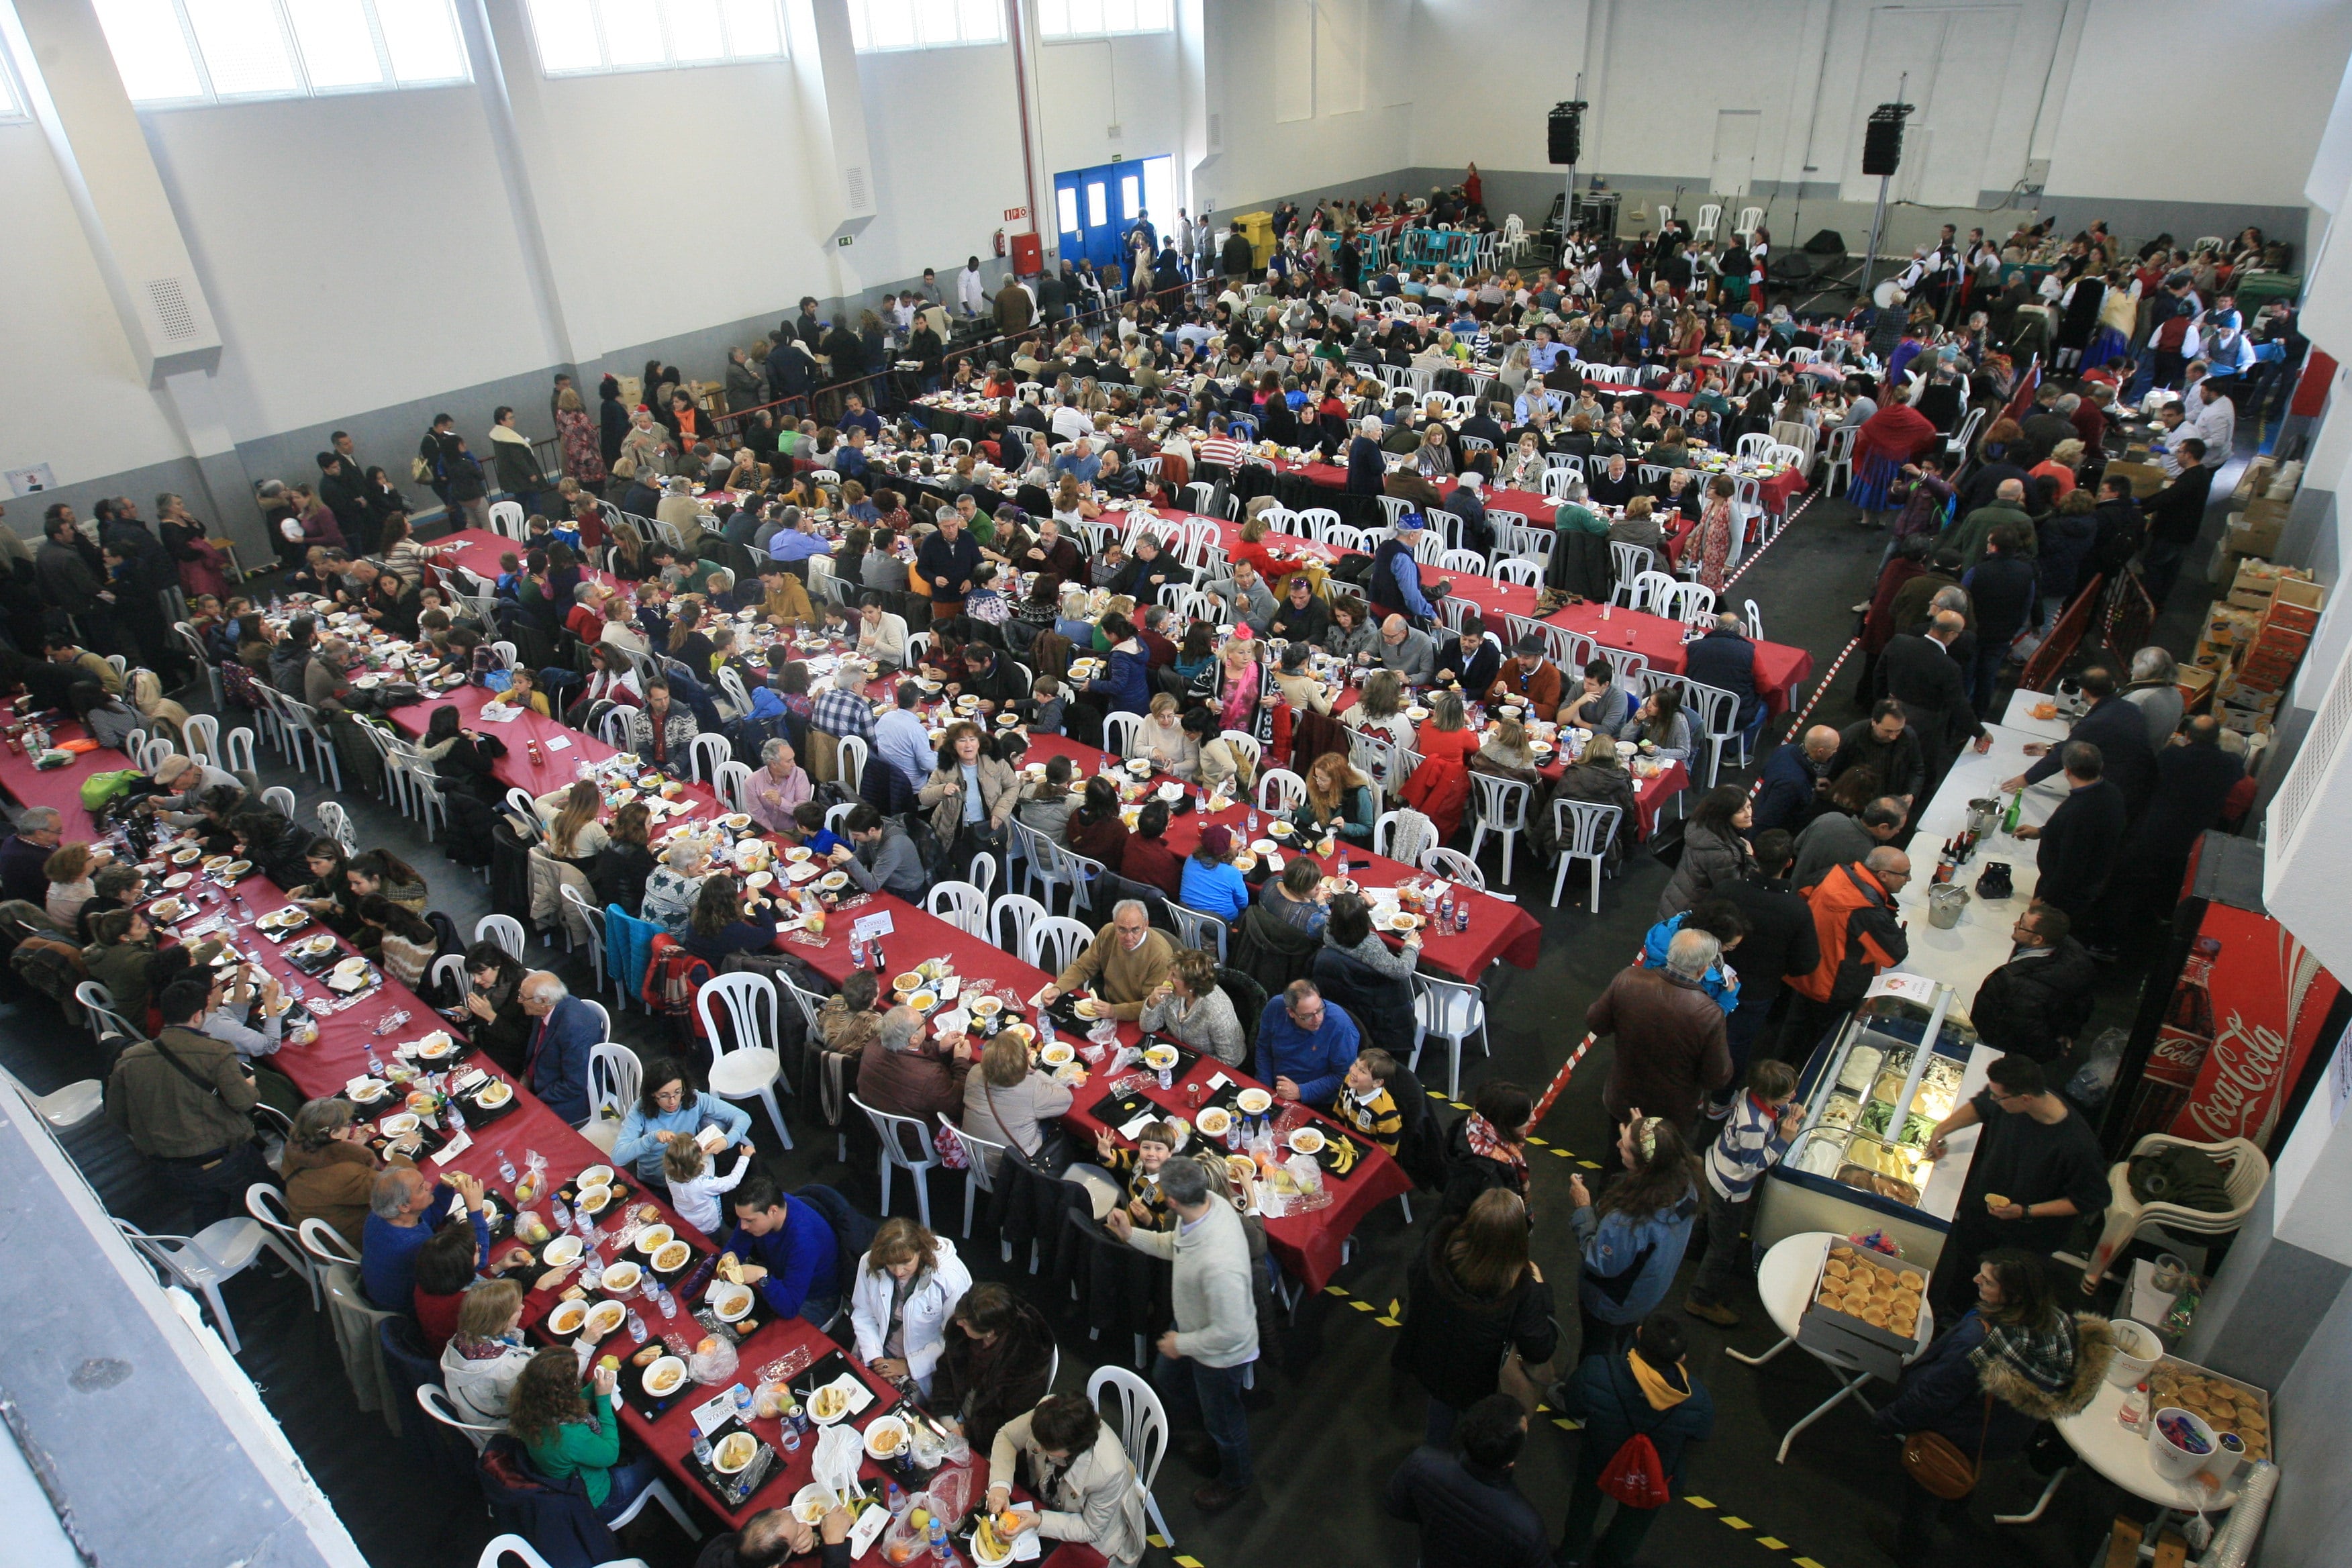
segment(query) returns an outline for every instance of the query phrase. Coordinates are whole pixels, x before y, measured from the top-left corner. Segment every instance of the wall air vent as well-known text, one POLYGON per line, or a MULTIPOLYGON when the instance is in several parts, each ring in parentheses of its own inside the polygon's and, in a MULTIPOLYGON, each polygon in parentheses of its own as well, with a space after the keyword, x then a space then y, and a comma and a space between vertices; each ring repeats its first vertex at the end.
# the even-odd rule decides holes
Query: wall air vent
POLYGON ((866 168, 862 164, 851 164, 844 169, 845 187, 850 208, 854 213, 869 211, 872 205, 866 168))
POLYGON ((152 306, 167 340, 177 342, 198 336, 197 321, 188 301, 183 281, 175 277, 150 280, 146 286, 152 306))

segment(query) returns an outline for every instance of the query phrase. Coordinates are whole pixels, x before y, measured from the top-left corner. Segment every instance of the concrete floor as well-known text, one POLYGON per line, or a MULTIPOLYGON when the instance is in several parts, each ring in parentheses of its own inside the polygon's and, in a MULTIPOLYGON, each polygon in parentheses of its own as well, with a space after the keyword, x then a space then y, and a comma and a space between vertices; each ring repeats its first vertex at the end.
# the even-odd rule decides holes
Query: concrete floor
MULTIPOLYGON (((1424 1401, 1417 1384, 1386 1367, 1395 1331, 1382 1324, 1435 1206, 1428 1201, 1412 1228, 1388 1205, 1360 1228, 1353 1259, 1272 1348, 1252 1422, 1262 1481, 1250 1500, 1213 1521, 1194 1515, 1184 1461, 1171 1454, 1158 1494, 1182 1557, 1211 1568, 1277 1563, 1304 1545, 1327 1563, 1410 1565, 1416 1556, 1412 1533, 1381 1514, 1377 1489, 1418 1438, 1424 1401)), ((1742 1327, 1726 1331, 1689 1320, 1693 1367, 1717 1402, 1716 1435, 1692 1452, 1687 1500, 1677 1497, 1652 1530, 1642 1561, 1742 1568, 1808 1557, 1826 1568, 1885 1561, 1864 1530, 1891 1521, 1899 1489, 1895 1445, 1873 1437, 1860 1410, 1843 1407, 1801 1437, 1785 1467, 1771 1462, 1781 1432, 1832 1391, 1825 1369, 1796 1352, 1757 1369, 1727 1359, 1727 1348, 1759 1352, 1776 1336, 1750 1293, 1742 1327)), ((436 1479, 422 1455, 352 1408, 327 1329, 295 1285, 251 1273, 227 1292, 247 1346, 244 1363, 372 1563, 454 1568, 472 1561, 489 1530, 470 1489, 436 1479)), ((1531 972, 1500 966, 1488 977, 1491 1058, 1472 1051, 1464 1065, 1464 1097, 1496 1076, 1540 1089, 1581 1035, 1583 1009, 1634 952, 1668 871, 1645 855, 1605 888, 1598 917, 1573 900, 1551 910, 1548 886, 1522 865, 1519 896, 1547 929, 1544 957, 1531 972)), ((1842 500, 1814 501, 1736 584, 1736 597, 1759 600, 1771 638, 1808 647, 1819 679, 1856 629, 1847 606, 1866 595, 1883 540, 1857 530, 1842 500)), ((2078 1472, 2038 1527, 1958 1537, 1929 1563, 2079 1563, 2088 1559, 2120 1502, 2113 1489, 2078 1472)), ((9 976, 0 976, 0 1060, 39 1090, 97 1070, 90 1042, 9 976)), ((488 908, 481 879, 440 858, 388 806, 343 791, 364 845, 392 847, 427 872, 435 903, 467 931, 488 908)), ((73 1137, 73 1152, 115 1211, 158 1229, 174 1220, 135 1155, 102 1121, 73 1137)), ((1567 1215, 1570 1160, 1536 1160, 1536 1258, 1557 1291, 1571 1341, 1576 1255, 1567 1215)), ((1579 1155, 1596 1158, 1607 1137, 1598 1100, 1608 1058, 1596 1047, 1540 1131, 1579 1155)), ((834 1140, 809 1127, 792 1154, 762 1156, 786 1182, 833 1181, 866 1206, 877 1200, 871 1155, 853 1142, 850 1171, 833 1163, 834 1140)), ((1558 1530, 1579 1438, 1539 1419, 1519 1469, 1520 1486, 1558 1530)), ((692 1561, 685 1541, 656 1510, 629 1531, 628 1546, 656 1564, 692 1561)), ((1995 1471, 1980 1492, 1973 1518, 2029 1503, 2042 1483, 2021 1464, 1995 1471)), ((1063 1384, 1076 1390, 1102 1355, 1079 1329, 1063 1334, 1063 1384)), ((2111 973, 2093 1030, 2128 1019, 2137 977, 2111 973)), ((330 791, 293 773, 265 748, 265 782, 295 787, 305 816, 330 791)), ((976 1273, 1033 1289, 982 1237, 965 1252, 976 1273)), ((1815 716, 1841 725, 1854 717, 1852 663, 1815 716)), ((615 1033, 642 1049, 654 1044, 648 1017, 634 1011, 615 1017, 615 1033)), ((933 1199, 943 1220, 961 1210, 953 1175, 942 1173, 933 1199)), ((587 986, 586 960, 549 955, 587 986)), ((2168 623, 2193 616, 2187 588, 2168 623)), ((1423 1078, 1443 1082, 1443 1059, 1429 1058, 1423 1078)))

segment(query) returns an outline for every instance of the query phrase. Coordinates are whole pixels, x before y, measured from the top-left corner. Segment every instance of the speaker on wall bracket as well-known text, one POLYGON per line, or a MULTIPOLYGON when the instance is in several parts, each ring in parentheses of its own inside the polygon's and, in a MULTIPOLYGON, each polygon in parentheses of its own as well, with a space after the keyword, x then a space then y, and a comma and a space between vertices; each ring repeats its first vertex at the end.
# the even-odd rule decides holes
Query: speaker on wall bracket
POLYGON ((1862 172, 1867 176, 1891 176, 1899 171, 1905 119, 1916 110, 1913 105, 1901 103, 1882 103, 1873 111, 1866 124, 1862 172))
POLYGON ((1561 101, 1550 111, 1548 121, 1548 152, 1549 163, 1559 165, 1573 165, 1580 162, 1581 133, 1581 116, 1590 105, 1584 100, 1561 101))

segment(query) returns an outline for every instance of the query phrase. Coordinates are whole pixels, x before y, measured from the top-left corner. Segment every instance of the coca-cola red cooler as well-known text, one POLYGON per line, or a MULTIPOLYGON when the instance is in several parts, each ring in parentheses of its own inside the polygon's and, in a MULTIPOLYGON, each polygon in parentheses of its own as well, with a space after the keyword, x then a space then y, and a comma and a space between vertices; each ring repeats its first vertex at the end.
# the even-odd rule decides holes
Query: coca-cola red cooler
POLYGON ((2151 971, 2103 1123, 2103 1138, 2111 1158, 2122 1159, 2146 1133, 2162 1132, 2204 1143, 2243 1137, 2273 1157, 2326 1068, 2330 1053, 2316 1047, 2339 1037, 2352 1015, 2352 999, 2297 937, 2266 913, 2262 900, 2263 847, 2257 842, 2212 833, 2201 843, 2173 917, 2164 959, 2151 971))

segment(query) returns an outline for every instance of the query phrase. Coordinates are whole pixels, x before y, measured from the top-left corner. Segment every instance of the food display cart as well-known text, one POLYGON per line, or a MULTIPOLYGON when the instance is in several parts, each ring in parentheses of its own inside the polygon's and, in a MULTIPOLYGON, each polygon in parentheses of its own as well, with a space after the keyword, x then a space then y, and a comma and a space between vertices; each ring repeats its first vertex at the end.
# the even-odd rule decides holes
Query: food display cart
POLYGON ((1941 1161, 1927 1158, 1931 1130, 1958 1105, 1982 1089, 1997 1050, 1980 1045, 1952 987, 1919 976, 1892 971, 1879 977, 1852 1017, 1821 1045, 1801 1069, 1799 1090, 1804 1123, 1784 1158, 1767 1173, 1753 1236, 1759 1252, 1790 1235, 1815 1231, 1846 1237, 1881 1230, 1896 1241, 1906 1262, 1932 1269, 1955 1212, 1979 1132, 1972 1127, 1952 1134, 1941 1161))

